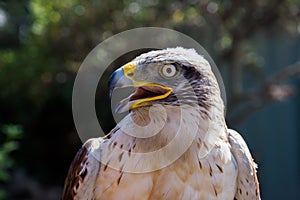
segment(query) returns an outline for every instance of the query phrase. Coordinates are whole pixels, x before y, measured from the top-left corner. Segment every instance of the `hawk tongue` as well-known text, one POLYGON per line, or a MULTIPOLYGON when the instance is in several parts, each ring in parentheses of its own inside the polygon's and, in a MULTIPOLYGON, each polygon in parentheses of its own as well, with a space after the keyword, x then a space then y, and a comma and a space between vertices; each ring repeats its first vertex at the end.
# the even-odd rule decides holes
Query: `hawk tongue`
POLYGON ((136 89, 135 93, 134 93, 125 99, 122 100, 115 108, 115 112, 120 113, 126 112, 126 111, 130 110, 131 107, 137 100, 149 98, 165 94, 167 92, 168 92, 167 90, 159 87, 151 86, 143 86, 136 88, 136 89))
POLYGON ((156 96, 164 94, 168 91, 164 89, 159 87, 151 86, 144 86, 142 87, 138 87, 135 92, 130 98, 129 100, 132 101, 140 99, 150 98, 156 96))

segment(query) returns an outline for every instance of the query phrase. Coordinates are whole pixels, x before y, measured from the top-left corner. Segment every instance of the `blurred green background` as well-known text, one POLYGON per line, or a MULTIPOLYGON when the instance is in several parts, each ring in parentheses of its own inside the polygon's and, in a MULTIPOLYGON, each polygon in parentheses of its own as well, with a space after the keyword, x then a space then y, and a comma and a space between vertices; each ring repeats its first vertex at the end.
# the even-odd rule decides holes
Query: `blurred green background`
MULTIPOLYGON (((72 89, 76 73, 82 61, 95 46, 107 38, 122 31, 138 27, 153 26, 170 28, 184 33, 198 41, 212 56, 222 74, 226 89, 228 101, 226 117, 229 127, 237 129, 246 140, 259 167, 258 172, 261 188, 262 199, 298 199, 300 192, 300 96, 299 92, 300 56, 300 0, 230 0, 216 1, 198 0, 178 1, 140 0, 136 1, 128 0, 117 1, 101 0, 1 0, 0 5, 0 199, 42 199, 46 200, 59 199, 70 162, 81 145, 73 123, 71 106, 72 89)), ((106 132, 114 126, 110 111, 103 99, 107 99, 106 91, 99 88, 97 99, 98 112, 106 118, 101 120, 106 132)), ((120 66, 130 58, 116 61, 115 66, 120 66)))

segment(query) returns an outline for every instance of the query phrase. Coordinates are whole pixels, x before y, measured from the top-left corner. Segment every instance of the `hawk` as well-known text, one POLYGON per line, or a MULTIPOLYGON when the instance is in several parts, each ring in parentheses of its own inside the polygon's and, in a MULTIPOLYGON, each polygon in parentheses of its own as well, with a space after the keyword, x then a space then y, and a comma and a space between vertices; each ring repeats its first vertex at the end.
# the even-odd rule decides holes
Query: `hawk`
POLYGON ((147 52, 137 57, 114 72, 110 80, 110 89, 126 87, 135 87, 135 92, 120 102, 116 108, 117 112, 131 111, 105 138, 96 138, 88 140, 79 151, 71 165, 65 183, 62 199, 94 200, 107 199, 151 199, 155 200, 160 199, 246 200, 260 199, 259 185, 256 173, 256 165, 243 138, 235 131, 227 128, 224 117, 224 104, 221 98, 219 86, 208 61, 194 50, 179 47, 147 52))

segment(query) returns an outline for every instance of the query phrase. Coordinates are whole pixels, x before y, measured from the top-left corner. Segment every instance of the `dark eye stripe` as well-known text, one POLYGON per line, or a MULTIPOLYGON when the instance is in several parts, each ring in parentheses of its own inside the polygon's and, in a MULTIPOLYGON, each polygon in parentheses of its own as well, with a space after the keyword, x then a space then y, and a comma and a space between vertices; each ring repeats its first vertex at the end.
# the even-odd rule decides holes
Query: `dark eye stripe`
POLYGON ((176 63, 171 63, 176 69, 177 72, 179 69, 178 64, 176 63))

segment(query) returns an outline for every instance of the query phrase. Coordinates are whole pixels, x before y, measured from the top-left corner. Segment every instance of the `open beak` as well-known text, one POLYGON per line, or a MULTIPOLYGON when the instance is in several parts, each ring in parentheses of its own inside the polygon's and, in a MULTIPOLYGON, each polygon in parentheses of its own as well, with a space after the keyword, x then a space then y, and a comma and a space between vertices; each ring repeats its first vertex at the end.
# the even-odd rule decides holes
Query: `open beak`
POLYGON ((127 98, 122 100, 115 108, 115 112, 121 113, 135 108, 151 105, 151 102, 156 100, 163 99, 169 96, 173 92, 172 88, 158 84, 143 81, 139 81, 135 79, 136 64, 135 62, 130 62, 120 68, 114 72, 110 78, 109 84, 110 98, 114 89, 117 88, 133 87, 137 90, 127 98))

